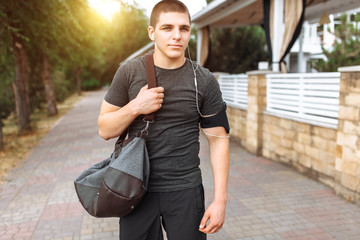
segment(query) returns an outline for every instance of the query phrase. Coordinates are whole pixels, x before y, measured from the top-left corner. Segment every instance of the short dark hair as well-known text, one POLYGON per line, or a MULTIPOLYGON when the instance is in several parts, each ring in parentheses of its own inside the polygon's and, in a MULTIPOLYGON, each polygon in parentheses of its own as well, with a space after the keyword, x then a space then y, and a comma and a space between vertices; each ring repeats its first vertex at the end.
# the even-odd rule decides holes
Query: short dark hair
POLYGON ((155 5, 151 13, 150 18, 150 26, 155 27, 159 19, 160 14, 163 13, 174 12, 187 13, 189 18, 189 22, 191 23, 191 18, 188 9, 185 4, 180 1, 176 0, 163 0, 161 1, 155 5))

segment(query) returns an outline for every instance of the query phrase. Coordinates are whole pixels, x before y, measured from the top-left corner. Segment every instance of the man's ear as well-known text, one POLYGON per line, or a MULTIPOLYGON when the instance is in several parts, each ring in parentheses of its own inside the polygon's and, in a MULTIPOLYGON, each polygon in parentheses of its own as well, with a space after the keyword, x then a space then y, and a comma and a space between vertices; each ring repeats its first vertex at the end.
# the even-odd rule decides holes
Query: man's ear
POLYGON ((155 41, 154 28, 151 26, 149 26, 148 29, 148 34, 149 38, 153 41, 155 41))

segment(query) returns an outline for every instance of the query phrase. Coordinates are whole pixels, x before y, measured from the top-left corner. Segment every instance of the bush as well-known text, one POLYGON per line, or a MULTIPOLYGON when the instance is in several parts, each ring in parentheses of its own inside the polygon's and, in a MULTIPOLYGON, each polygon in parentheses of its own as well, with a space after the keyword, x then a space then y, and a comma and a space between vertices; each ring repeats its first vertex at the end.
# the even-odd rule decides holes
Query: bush
POLYGON ((334 44, 333 49, 328 51, 322 47, 323 52, 327 59, 328 60, 319 59, 311 60, 310 63, 313 68, 320 72, 335 72, 339 67, 359 65, 360 63, 360 31, 359 27, 360 19, 360 15, 354 15, 354 20, 355 24, 348 21, 347 15, 343 14, 340 18, 340 24, 336 25, 333 33, 336 37, 334 44))
POLYGON ((0 121, 2 120, 1 119, 5 119, 9 116, 11 112, 15 111, 15 101, 12 88, 12 84, 14 76, 14 72, 9 69, 6 69, 5 66, 0 64, 0 93, 0 121))
POLYGON ((53 78, 55 90, 56 98, 57 101, 61 102, 63 101, 69 96, 76 91, 76 82, 72 79, 69 80, 64 72, 65 71, 57 70, 53 72, 53 78))
POLYGON ((94 78, 90 78, 88 79, 83 79, 82 84, 82 90, 94 90, 99 89, 101 85, 100 86, 100 82, 96 79, 94 78))
POLYGON ((0 119, 6 119, 15 108, 15 103, 12 88, 11 90, 11 85, 9 85, 1 84, 0 91, 0 119))

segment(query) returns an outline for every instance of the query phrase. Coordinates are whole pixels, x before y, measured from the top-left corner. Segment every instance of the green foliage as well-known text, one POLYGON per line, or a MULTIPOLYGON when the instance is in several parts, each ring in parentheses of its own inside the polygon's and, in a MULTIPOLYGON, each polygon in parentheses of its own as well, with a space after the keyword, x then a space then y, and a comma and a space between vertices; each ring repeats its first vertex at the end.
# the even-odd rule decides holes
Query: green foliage
POLYGON ((98 80, 94 78, 89 78, 91 79, 87 79, 83 81, 82 82, 82 88, 85 90, 94 90, 99 89, 100 85, 100 82, 98 80))
POLYGON ((95 10, 89 7, 87 0, 18 0, 16 1, 0 1, 0 112, 2 118, 6 118, 10 112, 15 112, 15 104, 11 86, 14 76, 15 65, 12 47, 11 35, 15 34, 26 41, 26 51, 30 65, 29 80, 29 97, 32 110, 43 107, 45 103, 45 94, 40 72, 39 57, 43 53, 50 59, 52 76, 54 83, 56 97, 57 101, 61 101, 71 94, 76 91, 76 71, 79 67, 83 69, 83 88, 87 90, 98 88, 102 85, 111 82, 113 76, 120 63, 135 51, 142 47, 149 42, 146 30, 148 19, 144 12, 136 7, 121 3, 120 10, 111 23, 95 10))
POLYGON ((58 101, 62 102, 63 101, 73 93, 76 91, 76 83, 75 78, 73 79, 69 77, 67 77, 66 72, 62 71, 62 68, 58 68, 53 71, 53 79, 55 87, 55 92, 57 100, 58 101))
POLYGON ((143 11, 133 6, 122 3, 120 9, 119 13, 115 14, 112 23, 105 28, 101 32, 104 38, 102 46, 104 53, 103 58, 104 64, 99 68, 94 66, 88 71, 93 72, 95 68, 100 74, 95 77, 100 80, 102 84, 111 82, 114 75, 120 63, 133 53, 141 48, 150 42, 147 32, 148 22, 148 18, 143 11))
POLYGON ((197 29, 194 27, 192 27, 191 31, 191 35, 190 40, 188 44, 189 50, 188 52, 188 50, 185 51, 185 55, 187 58, 191 58, 192 60, 196 61, 197 57, 197 29), (190 55, 189 57, 189 52, 190 50, 190 55))
POLYGON ((211 71, 216 72, 214 71, 233 73, 244 73, 244 72, 257 69, 257 65, 259 61, 269 61, 269 57, 265 47, 266 43, 265 38, 265 34, 262 28, 257 26, 250 27, 219 29, 211 29, 211 48, 209 58, 206 65, 211 71))
MULTIPOLYGON (((14 97, 12 92, 12 88, 11 84, 14 77, 14 73, 12 70, 12 65, 14 64, 14 60, 12 54, 10 46, 9 48, 10 40, 4 30, 0 28, 0 37, 3 39, 0 42, 0 120, 8 117, 12 111, 15 111, 15 106, 14 97)), ((0 10, 0 16, 1 14, 1 8, 0 10)))
POLYGON ((100 88, 101 86, 99 81, 91 75, 92 74, 86 71, 83 71, 82 76, 82 89, 85 90, 95 90, 100 88))
POLYGON ((0 119, 4 119, 8 117, 13 110, 14 112, 15 108, 14 97, 12 93, 11 83, 7 81, 5 82, 1 81, 0 84, 0 119))
POLYGON ((44 102, 45 104, 44 98, 45 94, 44 92, 44 88, 42 80, 40 77, 40 70, 37 62, 36 61, 32 61, 31 57, 29 62, 30 64, 29 89, 29 93, 30 107, 33 113, 36 109, 40 109, 44 107, 44 102))
POLYGON ((340 18, 340 24, 335 26, 335 32, 332 33, 337 37, 332 50, 327 50, 322 48, 324 54, 328 60, 318 59, 310 61, 312 67, 321 72, 335 72, 339 67, 346 66, 360 65, 360 47, 359 28, 360 16, 359 14, 355 15, 353 19, 356 24, 349 23, 347 20, 348 18, 346 14, 343 14, 340 18))

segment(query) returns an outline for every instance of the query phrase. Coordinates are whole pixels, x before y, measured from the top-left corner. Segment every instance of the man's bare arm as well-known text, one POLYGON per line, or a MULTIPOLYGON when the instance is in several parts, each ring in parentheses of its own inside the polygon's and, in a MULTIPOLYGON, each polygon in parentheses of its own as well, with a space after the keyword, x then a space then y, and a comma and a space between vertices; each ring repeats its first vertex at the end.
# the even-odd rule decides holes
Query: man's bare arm
POLYGON ((199 230, 205 233, 214 233, 219 231, 222 227, 225 220, 225 211, 227 199, 227 188, 229 173, 229 167, 230 163, 229 158, 229 138, 224 138, 227 134, 224 127, 215 127, 211 128, 207 128, 205 132, 214 136, 206 135, 207 139, 209 143, 210 151, 210 160, 212 168, 214 183, 214 200, 206 210, 200 224, 199 230), (221 136, 223 138, 215 137, 215 136, 221 136), (206 225, 208 221, 208 225, 206 225))
POLYGON ((141 89, 136 98, 131 101, 123 107, 119 107, 111 104, 103 100, 101 107, 100 113, 98 119, 99 135, 106 140, 116 137, 120 136, 128 127, 135 119, 138 116, 144 114, 148 114, 156 111, 161 108, 164 96, 164 89, 161 87, 159 87, 148 89, 147 85, 141 89))

